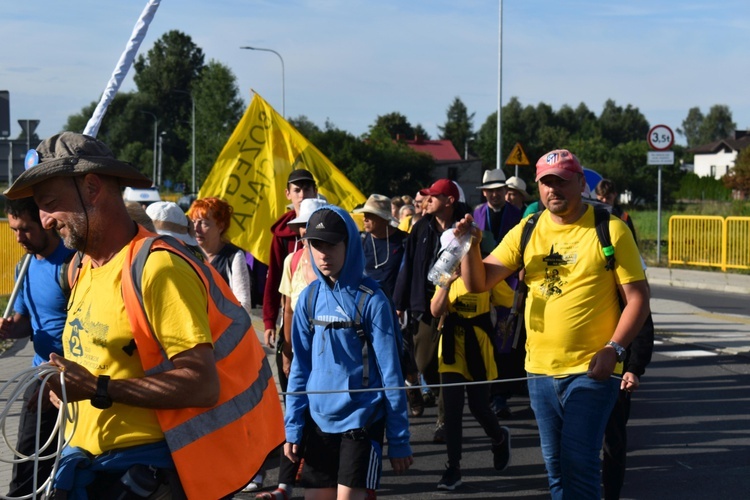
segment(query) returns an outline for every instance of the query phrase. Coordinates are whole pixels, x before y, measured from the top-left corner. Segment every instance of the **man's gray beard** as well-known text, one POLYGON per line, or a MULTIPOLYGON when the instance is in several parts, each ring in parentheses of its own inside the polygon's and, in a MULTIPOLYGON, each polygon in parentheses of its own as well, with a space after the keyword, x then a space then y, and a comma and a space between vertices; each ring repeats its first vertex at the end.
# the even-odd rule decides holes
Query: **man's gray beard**
POLYGON ((63 242, 66 247, 73 250, 84 251, 86 247, 88 230, 87 223, 87 217, 82 213, 78 213, 73 215, 72 213, 70 221, 66 224, 67 235, 63 237, 63 242))

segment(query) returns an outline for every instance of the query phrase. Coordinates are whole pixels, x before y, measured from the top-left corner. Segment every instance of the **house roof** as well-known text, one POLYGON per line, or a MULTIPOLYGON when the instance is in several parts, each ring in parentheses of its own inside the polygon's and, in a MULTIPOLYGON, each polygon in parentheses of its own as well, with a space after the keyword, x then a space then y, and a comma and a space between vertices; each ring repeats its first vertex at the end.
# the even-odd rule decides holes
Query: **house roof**
POLYGON ((407 145, 416 151, 429 154, 437 161, 453 161, 462 159, 450 140, 428 140, 417 138, 418 139, 404 141, 407 145))
POLYGON ((688 150, 688 152, 696 154, 713 154, 728 148, 733 151, 740 151, 750 145, 750 135, 743 131, 736 131, 733 137, 722 139, 706 144, 697 146, 688 150))

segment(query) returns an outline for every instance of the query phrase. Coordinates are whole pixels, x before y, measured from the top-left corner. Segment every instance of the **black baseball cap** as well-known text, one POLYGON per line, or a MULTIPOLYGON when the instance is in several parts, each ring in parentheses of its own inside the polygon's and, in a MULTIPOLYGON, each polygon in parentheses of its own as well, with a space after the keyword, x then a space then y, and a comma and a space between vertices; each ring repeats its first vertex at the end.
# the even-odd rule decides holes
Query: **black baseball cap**
POLYGON ((287 184, 311 183, 315 184, 315 180, 311 172, 305 169, 295 169, 289 175, 287 184))
POLYGON ((304 239, 311 240, 318 240, 329 244, 334 245, 342 241, 346 238, 348 233, 346 224, 342 217, 331 209, 323 208, 314 212, 308 221, 307 228, 304 239))

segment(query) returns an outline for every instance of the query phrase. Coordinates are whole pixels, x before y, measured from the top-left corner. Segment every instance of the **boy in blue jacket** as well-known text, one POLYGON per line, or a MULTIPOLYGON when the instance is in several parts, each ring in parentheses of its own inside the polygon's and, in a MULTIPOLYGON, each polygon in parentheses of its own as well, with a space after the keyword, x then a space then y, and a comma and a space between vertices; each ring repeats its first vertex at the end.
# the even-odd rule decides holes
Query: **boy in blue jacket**
POLYGON ((396 475, 405 472, 413 462, 409 439, 406 393, 398 390, 356 392, 362 388, 399 387, 404 383, 399 358, 400 340, 397 320, 390 301, 374 281, 363 276, 364 259, 358 228, 345 210, 329 205, 315 211, 308 221, 306 236, 318 279, 303 291, 294 312, 292 342, 294 356, 289 377, 285 422, 286 434, 285 455, 292 461, 305 460, 301 480, 308 498, 374 498, 381 474, 383 437, 387 435, 391 465, 396 475))

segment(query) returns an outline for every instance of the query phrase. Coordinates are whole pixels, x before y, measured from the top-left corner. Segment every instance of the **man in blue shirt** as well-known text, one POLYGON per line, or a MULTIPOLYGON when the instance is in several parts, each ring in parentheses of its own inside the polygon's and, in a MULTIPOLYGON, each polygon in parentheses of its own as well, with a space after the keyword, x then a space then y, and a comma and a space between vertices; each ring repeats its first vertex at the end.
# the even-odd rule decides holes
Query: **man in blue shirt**
MULTIPOLYGON (((18 338, 31 337, 34 347, 33 367, 49 360, 51 352, 61 355, 63 351, 61 339, 66 316, 68 286, 64 292, 62 279, 74 251, 66 248, 54 228, 44 229, 40 220, 38 207, 31 198, 17 200, 7 200, 6 211, 10 229, 15 233, 17 241, 30 256, 30 264, 22 282, 20 292, 13 306, 15 312, 10 318, 0 318, 0 338, 18 338)), ((39 389, 39 384, 32 384, 26 391, 19 425, 17 451, 29 457, 36 452, 37 410, 29 408, 29 401, 39 389)), ((34 462, 14 464, 8 497, 18 497, 31 494, 33 489, 34 462)), ((45 443, 53 431, 58 411, 44 398, 45 403, 41 411, 40 443, 45 443)), ((52 471, 53 460, 39 461, 38 482, 37 487, 43 483, 52 471)))

